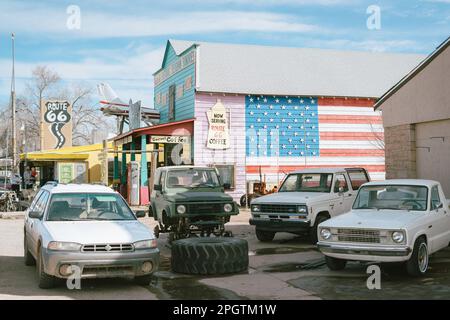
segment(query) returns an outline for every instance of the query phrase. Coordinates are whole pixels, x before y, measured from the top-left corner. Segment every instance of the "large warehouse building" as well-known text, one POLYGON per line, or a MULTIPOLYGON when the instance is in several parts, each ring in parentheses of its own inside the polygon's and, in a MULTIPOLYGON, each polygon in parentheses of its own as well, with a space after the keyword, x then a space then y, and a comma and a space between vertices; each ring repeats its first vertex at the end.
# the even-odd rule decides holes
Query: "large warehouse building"
MULTIPOLYGON (((418 55, 359 52, 182 41, 168 40, 161 68, 154 73, 154 104, 161 116, 161 124, 153 127, 139 129, 117 137, 116 142, 117 147, 145 149, 149 144, 163 151, 158 160, 159 165, 181 164, 173 160, 175 141, 182 141, 182 162, 218 167, 224 181, 232 184, 229 192, 237 199, 246 192, 246 180, 265 179, 268 184, 277 185, 290 170, 313 167, 364 167, 368 169, 372 179, 379 180, 385 177, 384 139, 381 113, 373 109, 374 102, 425 57, 418 55), (169 135, 178 139, 168 139, 169 135)), ((142 165, 142 170, 147 170, 147 166, 142 165)), ((146 171, 141 176, 147 177, 146 171)))

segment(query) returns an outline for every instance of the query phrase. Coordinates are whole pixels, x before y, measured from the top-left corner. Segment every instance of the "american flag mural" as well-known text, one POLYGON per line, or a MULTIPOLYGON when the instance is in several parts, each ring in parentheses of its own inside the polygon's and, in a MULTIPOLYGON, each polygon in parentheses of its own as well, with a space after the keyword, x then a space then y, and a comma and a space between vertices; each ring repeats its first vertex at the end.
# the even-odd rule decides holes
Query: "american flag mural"
POLYGON ((384 179, 384 153, 382 120, 380 112, 372 110, 374 100, 365 98, 333 98, 290 96, 266 96, 246 95, 245 100, 245 110, 247 174, 258 176, 260 168, 262 173, 266 175, 269 181, 273 181, 281 179, 280 173, 284 173, 298 169, 316 167, 363 167, 367 169, 374 180, 384 179))

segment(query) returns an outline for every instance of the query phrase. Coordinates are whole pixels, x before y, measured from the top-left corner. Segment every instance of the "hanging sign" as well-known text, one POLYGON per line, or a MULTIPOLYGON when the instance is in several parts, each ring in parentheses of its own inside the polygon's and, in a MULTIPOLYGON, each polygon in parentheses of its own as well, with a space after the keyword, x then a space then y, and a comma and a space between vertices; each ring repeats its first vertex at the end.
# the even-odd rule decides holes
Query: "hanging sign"
POLYGON ((158 136, 154 135, 156 136, 150 136, 150 143, 159 143, 166 144, 164 143, 172 144, 176 144, 180 143, 185 144, 190 143, 190 139, 189 136, 158 136))
POLYGON ((207 116, 209 123, 208 135, 207 140, 207 148, 212 149, 218 150, 222 149, 228 149, 230 146, 229 121, 227 111, 225 107, 222 103, 220 99, 218 99, 215 105, 207 112, 207 116))

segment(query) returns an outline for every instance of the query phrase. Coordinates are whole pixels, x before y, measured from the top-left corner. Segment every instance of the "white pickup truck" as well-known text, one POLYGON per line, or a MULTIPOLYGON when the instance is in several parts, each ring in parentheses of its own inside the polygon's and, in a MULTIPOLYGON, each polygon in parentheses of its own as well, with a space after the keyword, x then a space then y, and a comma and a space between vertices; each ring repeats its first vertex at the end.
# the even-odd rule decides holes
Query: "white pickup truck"
POLYGON ((254 199, 251 203, 251 215, 250 224, 255 226, 257 239, 266 242, 272 241, 277 232, 287 232, 297 234, 309 233, 312 243, 317 244, 317 227, 321 222, 343 213, 350 211, 353 202, 360 186, 370 180, 368 174, 364 168, 320 168, 296 171, 287 175, 277 193, 254 199))
POLYGON ((376 262, 406 262, 406 268, 409 275, 418 276, 426 274, 430 255, 450 245, 450 201, 446 199, 440 184, 436 181, 404 179, 405 180, 391 180, 367 183, 361 187, 350 212, 324 222, 319 225, 318 235, 319 239, 318 247, 325 254, 328 267, 332 270, 339 270, 344 268, 348 260, 376 262))

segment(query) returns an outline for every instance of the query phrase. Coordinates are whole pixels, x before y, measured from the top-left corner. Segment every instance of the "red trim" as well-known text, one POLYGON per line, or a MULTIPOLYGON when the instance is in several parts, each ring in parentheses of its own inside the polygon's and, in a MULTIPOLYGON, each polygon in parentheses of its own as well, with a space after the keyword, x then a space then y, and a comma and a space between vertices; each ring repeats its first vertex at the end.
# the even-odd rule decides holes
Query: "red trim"
POLYGON ((327 140, 373 140, 384 139, 384 133, 382 132, 320 132, 320 139, 327 140))
POLYGON ((369 98, 331 98, 328 97, 324 98, 319 98, 318 101, 318 105, 321 106, 341 106, 362 107, 369 107, 373 108, 374 102, 375 104, 375 99, 369 98))
POLYGON ((269 166, 265 165, 267 166, 246 166, 246 174, 259 174, 260 167, 261 167, 261 174, 282 173, 284 172, 287 173, 297 170, 315 168, 332 168, 351 167, 364 168, 370 172, 385 172, 385 165, 352 165, 348 166, 338 165, 316 165, 306 166, 302 165, 292 166, 287 165, 279 166, 269 166))
POLYGON ((121 135, 114 138, 114 141, 124 138, 131 135, 135 136, 148 135, 171 135, 175 130, 180 129, 184 129, 188 131, 192 136, 193 132, 193 123, 196 118, 184 120, 179 121, 166 123, 144 128, 136 129, 130 132, 121 135))
POLYGON ((343 123, 350 124, 382 124, 382 117, 380 116, 370 116, 350 115, 319 115, 319 123, 340 123, 345 124, 343 123))

